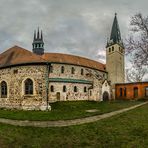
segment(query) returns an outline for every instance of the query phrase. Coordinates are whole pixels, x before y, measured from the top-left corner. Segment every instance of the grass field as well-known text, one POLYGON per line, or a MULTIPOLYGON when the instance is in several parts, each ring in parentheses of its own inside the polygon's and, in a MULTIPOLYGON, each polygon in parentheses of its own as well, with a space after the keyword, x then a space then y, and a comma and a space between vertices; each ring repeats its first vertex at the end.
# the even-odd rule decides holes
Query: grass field
POLYGON ((52 110, 52 111, 45 112, 41 111, 27 111, 9 110, 5 110, 1 109, 0 112, 0 118, 18 119, 25 120, 61 120, 81 118, 91 116, 105 113, 113 111, 127 107, 134 105, 139 103, 139 101, 122 101, 104 102, 86 101, 73 101, 71 102, 58 102, 51 104, 52 110), (86 112, 86 110, 90 110, 92 109, 96 109, 98 111, 94 112, 86 112))
POLYGON ((81 147, 106 148, 148 148, 148 104, 143 106, 119 115, 93 123, 76 126, 65 127, 59 128, 44 128, 22 127, 17 127, 8 125, 0 124, 0 148, 7 147, 15 148, 20 147, 29 147, 58 148, 58 147, 65 148, 81 147))

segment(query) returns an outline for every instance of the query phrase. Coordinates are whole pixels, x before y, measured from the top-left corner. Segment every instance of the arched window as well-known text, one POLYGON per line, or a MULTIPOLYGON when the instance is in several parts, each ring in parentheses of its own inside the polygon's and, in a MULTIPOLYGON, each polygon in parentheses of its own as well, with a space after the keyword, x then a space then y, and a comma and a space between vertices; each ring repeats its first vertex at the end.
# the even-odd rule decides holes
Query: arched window
POLYGON ((76 86, 74 86, 74 92, 77 92, 78 91, 76 86))
POLYGON ((32 95, 33 93, 33 81, 30 79, 26 79, 25 82, 25 94, 28 95, 32 95))
POLYGON ((148 86, 146 87, 145 88, 145 97, 148 97, 148 86))
POLYGON ((73 75, 75 72, 75 71, 74 67, 72 67, 71 72, 73 75))
POLYGON ((63 92, 66 92, 66 86, 64 84, 63 88, 63 92))
POLYGON ((122 88, 120 88, 120 98, 122 95, 122 88))
POLYGON ((126 97, 126 88, 124 88, 124 97, 126 97))
POLYGON ((134 87, 134 98, 137 98, 138 96, 138 88, 136 87, 134 87))
POLYGON ((81 69, 81 75, 84 75, 84 71, 85 70, 81 69))
POLYGON ((87 88, 85 86, 84 88, 84 92, 87 92, 87 88))
POLYGON ((112 46, 112 51, 114 51, 114 46, 112 46))
POLYGON ((109 52, 111 52, 111 48, 109 48, 109 52))
POLYGON ((7 83, 4 81, 2 81, 1 84, 1 98, 7 98, 7 83))
POLYGON ((50 90, 52 92, 54 92, 54 87, 55 86, 51 85, 50 90))
POLYGON ((64 66, 62 66, 61 69, 61 73, 64 73, 64 66))

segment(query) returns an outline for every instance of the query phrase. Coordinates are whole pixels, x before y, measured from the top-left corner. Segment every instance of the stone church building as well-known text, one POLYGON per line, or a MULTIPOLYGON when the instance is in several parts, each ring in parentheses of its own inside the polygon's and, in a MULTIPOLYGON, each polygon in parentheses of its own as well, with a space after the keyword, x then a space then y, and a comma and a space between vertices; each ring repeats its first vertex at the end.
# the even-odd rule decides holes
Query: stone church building
POLYGON ((44 44, 42 32, 38 31, 34 33, 33 46, 32 52, 26 49, 16 46, 13 47, 0 54, 0 107, 9 108, 13 108, 29 110, 43 110, 50 109, 50 103, 57 101, 85 100, 90 100, 99 101, 108 100, 114 98, 115 90, 114 83, 124 83, 124 46, 121 38, 120 31, 118 23, 116 13, 115 15, 111 32, 110 38, 107 43, 106 50, 106 65, 96 61, 86 58, 78 56, 71 55, 58 53, 44 53, 44 44))

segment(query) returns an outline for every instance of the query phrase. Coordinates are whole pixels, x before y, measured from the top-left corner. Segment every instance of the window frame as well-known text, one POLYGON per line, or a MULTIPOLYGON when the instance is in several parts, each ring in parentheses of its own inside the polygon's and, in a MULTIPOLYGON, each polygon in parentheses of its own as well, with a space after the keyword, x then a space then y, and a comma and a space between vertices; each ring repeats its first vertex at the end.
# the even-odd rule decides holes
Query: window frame
POLYGON ((75 68, 73 66, 71 69, 71 74, 75 74, 75 68))
POLYGON ((50 87, 50 92, 54 92, 54 86, 52 84, 50 87))
POLYGON ((63 75, 65 70, 64 66, 61 66, 61 72, 63 75))
POLYGON ((146 86, 145 89, 145 97, 148 97, 148 86, 146 86))
POLYGON ((66 92, 67 90, 66 85, 64 85, 63 88, 63 92, 66 92))
POLYGON ((24 81, 24 93, 25 95, 34 95, 34 83, 32 79, 28 78, 24 81), (28 81, 28 82, 27 82, 28 81), (27 84, 28 83, 28 84, 27 84))
POLYGON ((8 89, 7 82, 6 81, 2 81, 0 84, 0 93, 1 91, 0 95, 1 93, 1 98, 7 98, 8 96, 8 89), (3 84, 4 82, 4 86, 3 84))
POLYGON ((74 86, 74 92, 78 92, 78 90, 77 86, 74 86))

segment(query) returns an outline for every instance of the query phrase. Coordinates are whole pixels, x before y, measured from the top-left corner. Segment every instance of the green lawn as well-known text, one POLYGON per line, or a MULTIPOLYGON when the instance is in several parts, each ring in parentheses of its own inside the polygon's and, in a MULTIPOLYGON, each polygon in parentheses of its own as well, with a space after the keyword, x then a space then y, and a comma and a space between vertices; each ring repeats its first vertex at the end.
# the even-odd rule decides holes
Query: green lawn
POLYGON ((40 111, 27 111, 9 110, 5 110, 1 109, 0 112, 0 118, 18 119, 25 120, 63 120, 81 118, 96 115, 105 113, 113 111, 127 107, 140 103, 139 101, 122 101, 104 102, 86 101, 73 101, 71 102, 58 102, 51 104, 52 110, 53 111, 44 111, 46 112, 40 111), (91 109, 95 109, 98 111, 94 112, 86 112, 86 110, 90 110, 91 109))
POLYGON ((1 124, 0 125, 0 148, 7 147, 15 148, 20 147, 39 147, 48 148, 46 147, 55 148, 59 147, 64 148, 82 147, 105 148, 148 148, 148 103, 146 105, 124 113, 96 122, 88 124, 67 127, 55 128, 43 128, 23 127, 19 127, 1 124))

